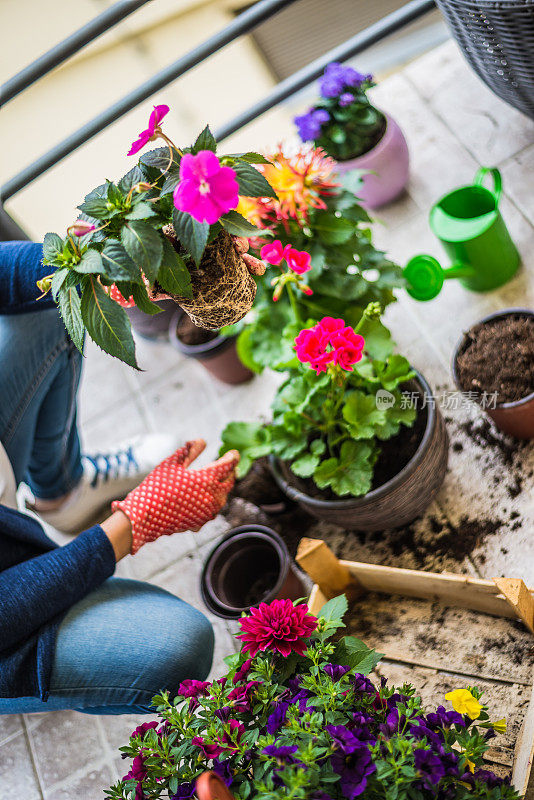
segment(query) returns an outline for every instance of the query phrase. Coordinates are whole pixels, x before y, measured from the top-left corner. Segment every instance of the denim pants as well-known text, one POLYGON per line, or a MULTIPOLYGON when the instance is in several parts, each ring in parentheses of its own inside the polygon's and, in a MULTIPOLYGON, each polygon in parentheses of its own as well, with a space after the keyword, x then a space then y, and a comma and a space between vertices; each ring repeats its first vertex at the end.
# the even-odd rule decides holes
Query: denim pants
MULTIPOLYGON (((58 631, 48 702, 35 698, 0 699, 0 714, 23 713, 69 709, 98 714, 149 713, 151 697, 165 688, 174 693, 184 678, 204 679, 210 670, 214 643, 212 626, 201 613, 173 595, 158 587, 137 581, 111 578, 68 611, 58 631)), ((56 309, 9 316, 0 316, 0 438, 12 464, 17 483, 24 479, 38 497, 53 498, 68 492, 80 479, 82 472, 79 439, 76 424, 76 395, 80 378, 81 356, 69 340, 56 309)))

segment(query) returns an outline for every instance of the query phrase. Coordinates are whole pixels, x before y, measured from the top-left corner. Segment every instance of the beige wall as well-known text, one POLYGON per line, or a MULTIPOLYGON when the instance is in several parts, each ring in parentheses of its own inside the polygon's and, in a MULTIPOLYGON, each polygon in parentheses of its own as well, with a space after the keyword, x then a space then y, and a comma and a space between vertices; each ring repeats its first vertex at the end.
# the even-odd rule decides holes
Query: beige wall
MULTIPOLYGON (((0 113, 0 178, 3 182, 91 118, 234 18, 227 1, 154 0, 116 29, 6 105, 0 113)), ((33 239, 41 238, 49 230, 61 231, 76 217, 74 209, 85 193, 106 178, 117 178, 135 162, 124 155, 138 131, 144 128, 153 103, 167 103, 172 110, 164 126, 177 143, 188 144, 207 122, 215 128, 261 97, 272 87, 274 80, 249 38, 232 44, 134 110, 8 201, 6 207, 33 239)), ((91 0, 1 0, 0 5, 0 27, 3 44, 0 54, 0 76, 7 78, 103 9, 108 4, 91 0)), ((271 146, 291 131, 290 114, 282 109, 270 112, 224 143, 227 151, 271 146)))

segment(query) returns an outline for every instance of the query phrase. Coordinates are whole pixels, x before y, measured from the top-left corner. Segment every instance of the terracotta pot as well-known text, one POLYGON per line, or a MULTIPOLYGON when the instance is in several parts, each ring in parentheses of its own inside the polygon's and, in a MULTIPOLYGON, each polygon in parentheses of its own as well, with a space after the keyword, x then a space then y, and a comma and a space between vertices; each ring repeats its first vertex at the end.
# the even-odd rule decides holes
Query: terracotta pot
POLYGON ((218 616, 227 619, 237 619, 252 606, 277 599, 297 599, 306 595, 307 591, 293 564, 285 543, 277 533, 271 529, 260 525, 251 524, 238 527, 230 531, 211 551, 205 563, 201 578, 201 594, 208 609, 218 616))
POLYGON ((409 153, 406 140, 400 128, 393 118, 385 114, 387 124, 384 134, 378 143, 368 152, 356 158, 345 161, 338 162, 338 171, 341 175, 352 170, 368 170, 373 171, 363 176, 363 185, 358 194, 363 206, 371 209, 375 209, 385 205, 395 199, 405 188, 409 178, 409 153))
MULTIPOLYGON (((534 391, 527 396, 519 400, 511 402, 497 403, 495 408, 483 408, 484 413, 491 418, 497 427, 505 433, 521 439, 529 439, 534 438, 534 391)), ((529 317, 534 317, 534 311, 526 308, 509 308, 486 316, 475 325, 478 325, 513 315, 519 315, 529 317)), ((452 374, 456 385, 459 391, 465 391, 459 381, 457 366, 458 357, 462 354, 468 343, 467 335, 464 334, 458 344, 453 355, 452 364, 452 374)))
POLYGON ((177 334, 177 326, 184 312, 179 310, 172 316, 169 328, 169 338, 172 345, 185 356, 198 360, 214 377, 223 382, 232 385, 244 383, 253 377, 253 372, 243 365, 237 353, 236 344, 237 337, 217 335, 214 339, 205 343, 193 345, 186 344, 180 340, 177 334))
MULTIPOLYGON (((274 477, 281 489, 311 515, 347 529, 371 531, 397 527, 407 524, 423 514, 438 492, 443 482, 447 468, 449 440, 444 421, 438 407, 431 403, 426 406, 427 418, 425 430, 418 448, 411 460, 395 477, 361 497, 331 501, 309 496, 295 487, 296 478, 285 463, 271 456, 270 462, 274 477)), ((433 396, 429 385, 421 374, 417 373, 416 377, 405 386, 408 391, 416 391, 423 395, 433 396)))
POLYGON ((159 314, 151 315, 144 313, 134 306, 125 310, 130 320, 132 328, 138 335, 148 340, 167 339, 168 335, 170 320, 176 314, 177 306, 173 300, 163 300, 155 303, 162 309, 159 314))

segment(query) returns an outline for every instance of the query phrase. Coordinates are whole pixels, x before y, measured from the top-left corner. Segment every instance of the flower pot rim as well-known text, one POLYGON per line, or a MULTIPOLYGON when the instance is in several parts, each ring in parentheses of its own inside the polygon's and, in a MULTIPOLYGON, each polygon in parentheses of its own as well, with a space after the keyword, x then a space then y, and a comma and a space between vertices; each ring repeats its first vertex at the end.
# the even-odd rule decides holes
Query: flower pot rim
POLYGON ((337 163, 346 165, 352 162, 357 166, 357 162, 361 160, 376 154, 386 147, 395 127, 397 127, 400 131, 400 127, 394 118, 386 112, 377 108, 383 115, 386 120, 386 126, 382 135, 378 141, 372 148, 358 156, 343 160, 339 159, 335 159, 337 163))
POLYGON ((211 573, 210 567, 218 550, 229 541, 242 534, 246 533, 250 534, 257 533, 262 534, 259 538, 263 541, 269 540, 273 543, 280 558, 281 574, 272 590, 275 595, 280 591, 287 577, 288 572, 291 566, 291 559, 285 543, 281 536, 274 530, 261 524, 249 523, 230 529, 215 545, 210 551, 204 562, 200 579, 201 595, 208 609, 215 613, 222 614, 228 619, 239 619, 242 613, 248 611, 249 606, 232 606, 225 603, 211 593, 207 587, 208 579, 211 573))
MULTIPOLYGON (((471 325, 462 335, 455 348, 452 359, 451 370, 454 381, 459 391, 461 392, 465 391, 461 385, 459 380, 457 368, 457 360, 466 344, 466 333, 477 326, 498 319, 513 315, 521 315, 527 317, 534 317, 534 310, 524 307, 510 307, 492 313, 482 318, 471 325)), ((496 404, 495 408, 488 409, 489 411, 513 409, 518 409, 534 400, 534 390, 532 392, 516 401, 509 401, 496 404)), ((475 399, 475 403, 479 404, 475 399)))
MULTIPOLYGON (((311 506, 318 508, 328 508, 333 510, 354 508, 370 501, 380 499, 394 488, 416 469, 426 450, 427 443, 431 438, 436 419, 437 412, 434 404, 428 404, 427 409, 427 419, 424 433, 417 449, 410 461, 390 480, 378 487, 359 497, 352 497, 336 500, 325 500, 310 496, 290 485, 281 474, 278 467, 280 460, 271 454, 268 458, 273 475, 278 485, 289 497, 297 502, 302 501, 311 506)), ((416 368, 412 367, 416 374, 411 380, 418 382, 424 394, 432 397, 432 390, 424 377, 416 368)))
POLYGON ((215 355, 215 351, 224 349, 231 344, 238 337, 232 336, 224 336, 219 333, 215 338, 205 343, 189 345, 182 342, 176 332, 177 325, 186 312, 182 310, 177 312, 171 318, 169 326, 169 339, 176 344, 177 349, 185 355, 193 357, 206 357, 210 355, 215 355))

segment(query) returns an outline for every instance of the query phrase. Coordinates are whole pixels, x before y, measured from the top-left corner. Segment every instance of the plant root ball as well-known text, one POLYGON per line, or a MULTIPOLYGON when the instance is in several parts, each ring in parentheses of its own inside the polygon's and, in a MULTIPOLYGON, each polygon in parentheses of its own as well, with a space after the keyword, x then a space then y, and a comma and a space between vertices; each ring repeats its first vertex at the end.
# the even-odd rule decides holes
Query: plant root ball
MULTIPOLYGON (((256 293, 256 283, 250 274, 242 255, 238 253, 231 236, 225 230, 221 230, 215 239, 206 248, 198 268, 191 271, 192 299, 176 296, 171 296, 187 313, 196 326, 209 330, 218 330, 223 327, 237 322, 243 318, 252 306, 256 293)), ((174 228, 170 225, 162 230, 178 252, 183 256, 183 251, 175 235, 174 228)))

